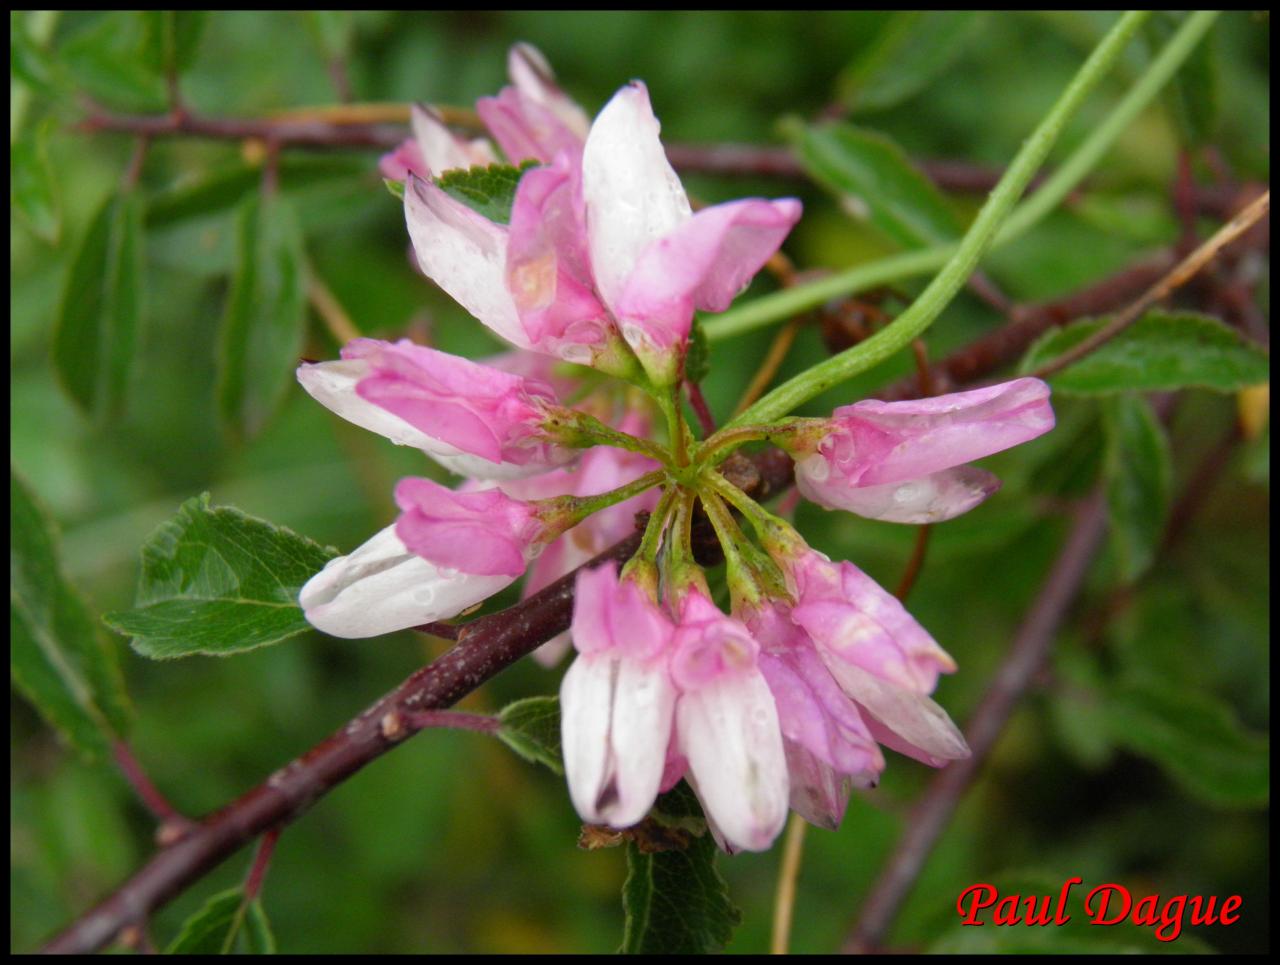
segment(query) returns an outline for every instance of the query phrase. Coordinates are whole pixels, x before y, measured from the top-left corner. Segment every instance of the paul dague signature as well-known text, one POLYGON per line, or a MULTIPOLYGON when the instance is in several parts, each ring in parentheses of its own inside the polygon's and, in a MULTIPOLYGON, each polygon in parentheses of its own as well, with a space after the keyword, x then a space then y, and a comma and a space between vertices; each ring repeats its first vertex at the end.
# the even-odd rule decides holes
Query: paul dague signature
MULTIPOLYGON (((1184 925, 1230 925, 1238 921, 1243 898, 1236 894, 1226 898, 1178 895, 1161 902, 1160 896, 1154 894, 1141 898, 1135 903, 1129 890, 1121 884, 1105 883, 1092 888, 1084 898, 1084 911, 1092 924, 1106 926, 1119 924, 1127 919, 1138 925, 1155 927, 1155 937, 1161 941, 1172 941, 1180 935, 1184 925)), ((991 923, 997 925, 1047 925, 1062 926, 1072 919, 1066 908, 1071 889, 1083 883, 1082 878, 1074 877, 1065 881, 1057 897, 1013 894, 1001 896, 994 885, 983 883, 973 884, 958 895, 957 906, 963 925, 981 926, 988 923, 977 919, 978 913, 986 909, 993 909, 991 923)))

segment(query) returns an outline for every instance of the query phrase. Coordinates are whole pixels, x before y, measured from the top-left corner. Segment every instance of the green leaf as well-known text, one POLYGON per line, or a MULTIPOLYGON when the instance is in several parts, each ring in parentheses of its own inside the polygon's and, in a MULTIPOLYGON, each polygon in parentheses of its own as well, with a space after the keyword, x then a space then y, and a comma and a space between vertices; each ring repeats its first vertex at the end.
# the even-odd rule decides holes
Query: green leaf
POLYGON ((195 58, 208 12, 199 10, 161 11, 141 11, 144 22, 143 59, 149 67, 162 75, 181 74, 187 70, 195 58))
MULTIPOLYGON (((164 227, 189 220, 223 213, 239 204, 249 192, 259 190, 262 180, 262 167, 238 163, 230 167, 200 174, 193 179, 183 179, 169 187, 152 195, 148 203, 145 220, 149 228, 164 227)), ((286 156, 279 159, 278 175, 286 195, 311 185, 328 181, 356 177, 367 173, 367 165, 345 158, 286 156)))
POLYGON ((1107 441, 1106 459, 1104 468, 1111 538, 1117 552, 1121 579, 1126 583, 1135 581, 1148 569, 1162 540, 1172 490, 1172 462, 1165 430, 1144 398, 1136 395, 1120 395, 1104 400, 1103 423, 1107 441))
POLYGON ((845 123, 830 123, 801 129, 794 138, 801 161, 812 176, 838 196, 846 210, 856 217, 864 218, 905 247, 915 248, 952 241, 959 235, 959 225, 947 202, 933 184, 914 167, 903 150, 885 135, 845 123))
POLYGON ((1214 697, 1191 688, 1145 679, 1136 679, 1118 685, 1105 703, 1114 741, 1156 762, 1191 794, 1211 804, 1229 807, 1262 807, 1269 801, 1269 739, 1245 731, 1230 706, 1214 697))
POLYGON ((710 371, 710 345, 700 318, 694 317, 688 341, 684 364, 684 376, 687 381, 694 384, 701 383, 710 371))
POLYGON ((47 94, 52 92, 57 81, 57 68, 53 59, 34 34, 34 21, 39 12, 11 10, 11 78, 20 82, 32 91, 47 94))
POLYGON ((137 110, 161 110, 166 106, 167 94, 164 81, 148 64, 143 56, 145 25, 134 11, 118 11, 101 16, 61 45, 59 52, 77 85, 95 99, 115 107, 137 110))
POLYGON ((741 919, 741 913, 729 898, 727 884, 715 866, 716 847, 711 834, 693 838, 688 849, 642 853, 633 841, 627 844, 628 875, 623 887, 623 905, 626 920, 621 952, 644 954, 703 954, 723 950, 741 919))
POLYGON ((280 402, 292 380, 304 336, 306 288, 302 238, 292 206, 277 194, 265 198, 254 194, 242 205, 237 221, 237 264, 220 338, 218 399, 220 416, 226 429, 237 437, 250 437, 263 427, 280 402))
MULTIPOLYGON (((1219 69, 1213 41, 1215 33, 1211 31, 1194 48, 1172 80, 1165 95, 1183 144, 1192 148, 1201 146, 1212 140, 1216 132, 1219 109, 1219 69)), ((1160 50, 1182 25, 1188 15, 1184 12, 1162 11, 1154 14, 1146 25, 1145 34, 1152 52, 1160 50)))
POLYGON ((558 774, 563 774, 559 702, 557 697, 532 697, 513 702, 505 707, 498 715, 501 726, 496 736, 527 760, 545 765, 558 774))
POLYGON ((330 10, 309 10, 302 12, 305 22, 327 60, 342 60, 349 55, 353 32, 352 15, 350 11, 330 10))
POLYGON ((63 387, 82 410, 103 421, 122 412, 143 317, 143 255, 142 202, 134 193, 126 193, 108 199, 96 214, 70 263, 53 338, 53 363, 63 387))
POLYGON ((166 950, 166 954, 225 954, 235 952, 250 954, 275 954, 276 948, 275 941, 260 900, 256 899, 246 902, 243 889, 233 888, 212 896, 203 907, 184 922, 179 933, 166 950))
POLYGON ((516 167, 505 165, 474 166, 468 169, 456 169, 446 172, 437 179, 436 184, 449 195, 495 223, 506 224, 510 221, 511 211, 519 180, 525 170, 536 165, 537 161, 529 160, 516 167))
POLYGON ((60 235, 61 216, 56 183, 48 158, 47 141, 54 119, 50 117, 45 119, 30 136, 23 137, 11 145, 11 197, 14 207, 38 237, 51 244, 56 244, 60 235))
POLYGON ((384 177, 383 182, 389 193, 399 201, 403 201, 405 188, 404 182, 384 177))
POLYGON ((921 91, 955 61, 981 24, 982 14, 971 11, 903 11, 895 14, 876 39, 842 74, 837 84, 838 100, 855 110, 878 110, 893 106, 921 91))
POLYGON ((129 708, 114 651, 104 640, 83 601, 61 573, 54 524, 25 484, 11 469, 11 675, 15 684, 37 709, 73 746, 88 755, 105 753, 109 738, 123 734, 128 724, 129 708))
POLYGON ((107 614, 103 620, 116 631, 133 637, 132 647, 143 656, 164 659, 194 654, 227 655, 278 642, 310 628, 296 600, 302 585, 338 553, 284 528, 227 507, 211 507, 207 493, 184 503, 175 518, 162 524, 142 547, 142 570, 134 609, 107 614))
MULTIPOLYGON (((1240 334, 1213 317, 1190 312, 1152 311, 1092 353, 1049 378, 1054 390, 1066 393, 1101 394, 1125 391, 1167 391, 1196 387, 1228 392, 1269 381, 1269 354, 1243 338, 1240 334)), ((1107 318, 1083 320, 1047 333, 1031 347, 1022 362, 1021 372, 1031 372, 1088 338, 1107 323, 1107 318)))

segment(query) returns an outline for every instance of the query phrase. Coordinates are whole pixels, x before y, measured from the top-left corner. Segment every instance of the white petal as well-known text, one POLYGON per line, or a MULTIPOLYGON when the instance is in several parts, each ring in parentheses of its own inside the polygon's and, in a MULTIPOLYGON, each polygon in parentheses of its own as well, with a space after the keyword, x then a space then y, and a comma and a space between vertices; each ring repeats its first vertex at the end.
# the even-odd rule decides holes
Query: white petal
POLYGON ((449 170, 470 168, 475 165, 496 163, 496 157, 486 142, 479 140, 468 143, 455 135, 445 124, 439 114, 432 109, 415 103, 411 109, 411 124, 414 136, 430 171, 433 175, 439 175, 449 170))
POLYGON ((901 482, 855 487, 839 481, 812 479, 808 473, 822 460, 820 456, 804 460, 797 465, 797 485, 803 495, 825 507, 850 511, 868 518, 911 524, 924 524, 949 520, 975 507, 1000 488, 1000 481, 989 472, 970 466, 962 466, 940 471, 927 476, 901 482))
POLYGON ((406 223, 422 271, 480 321, 500 336, 521 348, 530 348, 530 342, 519 320, 516 308, 505 282, 507 231, 452 198, 433 183, 411 178, 404 191, 406 223))
POLYGON ((963 736, 942 707, 928 697, 885 681, 860 668, 828 654, 822 646, 818 650, 832 674, 845 692, 873 717, 903 740, 932 757, 944 760, 963 759, 971 754, 963 736))
POLYGON ((621 828, 638 822, 647 814, 657 795, 664 769, 666 753, 673 721, 676 693, 663 666, 648 670, 638 661, 622 660, 614 699, 611 742, 617 765, 617 802, 602 811, 607 823, 621 828))
POLYGON ((634 82, 620 90, 595 119, 584 146, 582 179, 590 257, 598 290, 611 310, 617 303, 643 248, 692 217, 688 199, 659 142, 659 125, 651 109, 647 91, 642 83, 634 82))
POLYGON ((371 637, 451 617, 509 585, 515 579, 504 575, 484 576, 447 571, 409 552, 397 536, 392 524, 350 554, 333 559, 304 585, 298 599, 310 624, 327 633, 344 638, 371 637))
POLYGON ((638 823, 653 805, 661 781, 672 722, 675 694, 662 669, 647 669, 636 662, 618 659, 602 654, 579 655, 564 677, 561 688, 562 745, 570 793, 578 813, 587 821, 623 827, 638 823))
POLYGON ((722 835, 740 849, 756 851, 768 849, 784 824, 788 807, 789 785, 783 741, 772 695, 760 673, 725 676, 700 689, 683 694, 677 704, 677 725, 680 748, 696 778, 700 797, 722 835))

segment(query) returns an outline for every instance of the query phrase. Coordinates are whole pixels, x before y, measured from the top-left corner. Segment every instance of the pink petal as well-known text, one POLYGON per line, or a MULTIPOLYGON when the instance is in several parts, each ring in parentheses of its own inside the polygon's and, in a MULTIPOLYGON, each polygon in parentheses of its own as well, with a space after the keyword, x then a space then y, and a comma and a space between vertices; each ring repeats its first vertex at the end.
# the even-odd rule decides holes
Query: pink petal
POLYGON ((517 165, 526 160, 548 162, 563 150, 577 156, 583 149, 583 136, 568 127, 555 111, 516 88, 506 87, 497 96, 478 99, 476 106, 477 112, 512 164, 517 165))
POLYGON ((853 486, 842 480, 831 476, 828 465, 821 454, 815 454, 796 462, 796 486, 806 498, 826 508, 850 511, 866 518, 909 524, 923 524, 945 521, 960 515, 975 507, 999 489, 1001 481, 992 474, 972 466, 962 466, 899 482, 853 486))
POLYGON ((510 225, 506 280, 525 330, 535 348, 580 364, 590 364, 594 348, 604 342, 613 326, 606 310, 594 293, 586 248, 586 234, 573 194, 572 163, 562 153, 554 165, 528 170, 521 178, 514 201, 510 225))
POLYGON ((792 198, 778 201, 746 199, 706 208, 643 248, 613 307, 628 341, 638 328, 648 342, 660 349, 682 342, 687 338, 695 308, 716 312, 725 310, 779 246, 801 215, 801 204, 792 198))
POLYGON ((944 710, 927 696, 893 684, 849 663, 829 657, 824 651, 820 651, 828 667, 844 691, 875 720, 904 743, 918 752, 912 755, 931 762, 967 758, 970 752, 963 736, 944 710))
POLYGON ((589 132, 589 120, 584 111, 556 85, 552 69, 540 51, 530 44, 522 42, 513 45, 508 52, 508 73, 517 90, 536 103, 552 111, 564 127, 579 139, 579 148, 589 132))
POLYGON ((420 177, 428 176, 429 170, 418 141, 408 138, 392 151, 382 155, 379 161, 379 171, 384 178, 401 182, 407 182, 411 174, 420 177))
POLYGON ((645 248, 691 218, 691 208, 681 183, 668 162, 659 139, 659 124, 652 111, 646 87, 637 81, 621 89, 597 116, 587 138, 582 161, 582 185, 591 262, 598 291, 614 313, 627 281, 645 248))
POLYGON ((514 303, 505 283, 507 231, 450 197, 433 183, 412 177, 405 187, 404 197, 406 220, 411 240, 422 271, 475 317, 501 337, 521 348, 530 348, 530 341, 522 326, 514 303))
POLYGON ((841 823, 850 797, 852 781, 794 741, 784 740, 790 787, 789 807, 812 825, 835 831, 841 823))
POLYGON ((461 452, 475 455, 491 462, 536 463, 539 470, 572 457, 542 440, 539 427, 545 415, 543 405, 555 401, 550 386, 404 340, 396 344, 378 343, 383 347, 369 358, 371 373, 360 381, 356 391, 363 398, 383 408, 433 438, 439 439, 461 452))
MULTIPOLYGON (((1054 416, 1049 400, 1049 386, 1035 378, 1022 378, 998 385, 919 400, 888 403, 870 399, 836 410, 832 418, 849 437, 843 443, 850 451, 832 453, 844 463, 837 472, 859 485, 873 485, 912 480, 951 468, 1033 439, 1054 427, 1054 416)), ((821 451, 829 451, 825 442, 821 451)))
POLYGON ((396 534, 411 551, 440 566, 474 574, 518 576, 523 573, 541 528, 530 507, 494 489, 471 492, 456 492, 427 479, 413 477, 400 480, 395 489, 396 502, 403 511, 396 524, 396 534))

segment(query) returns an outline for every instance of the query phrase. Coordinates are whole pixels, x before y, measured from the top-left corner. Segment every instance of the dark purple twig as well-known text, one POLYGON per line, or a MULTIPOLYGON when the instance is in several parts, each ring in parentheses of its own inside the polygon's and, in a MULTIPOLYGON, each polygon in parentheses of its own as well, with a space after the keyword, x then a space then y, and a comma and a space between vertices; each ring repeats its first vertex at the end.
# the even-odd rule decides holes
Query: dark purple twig
POLYGON ((965 731, 972 757, 951 763, 937 774, 908 817, 903 834, 867 898, 844 951, 858 953, 877 948, 966 791, 980 771, 1017 704, 1046 659, 1069 608, 1080 591, 1105 528, 1104 499, 1100 488, 1079 508, 1069 537, 1017 632, 1008 653, 965 731))

